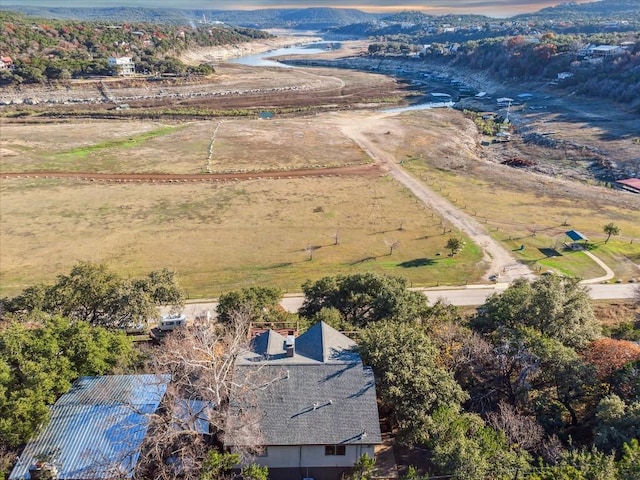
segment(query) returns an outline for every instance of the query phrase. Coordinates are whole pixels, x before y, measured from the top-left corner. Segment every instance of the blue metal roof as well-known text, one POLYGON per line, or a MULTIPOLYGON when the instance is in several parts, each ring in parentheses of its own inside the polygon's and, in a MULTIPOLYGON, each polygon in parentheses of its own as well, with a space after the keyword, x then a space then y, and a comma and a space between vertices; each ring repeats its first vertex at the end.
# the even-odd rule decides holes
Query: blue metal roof
POLYGON ((574 230, 571 230, 564 233, 573 241, 588 240, 588 238, 578 231, 574 230))
POLYGON ((115 375, 95 377, 82 377, 76 381, 69 392, 61 397, 50 409, 51 418, 49 423, 37 438, 27 444, 8 480, 29 479, 29 468, 44 455, 51 455, 60 480, 73 479, 131 477, 140 454, 140 446, 145 437, 149 422, 149 417, 158 407, 170 380, 170 375, 115 375))

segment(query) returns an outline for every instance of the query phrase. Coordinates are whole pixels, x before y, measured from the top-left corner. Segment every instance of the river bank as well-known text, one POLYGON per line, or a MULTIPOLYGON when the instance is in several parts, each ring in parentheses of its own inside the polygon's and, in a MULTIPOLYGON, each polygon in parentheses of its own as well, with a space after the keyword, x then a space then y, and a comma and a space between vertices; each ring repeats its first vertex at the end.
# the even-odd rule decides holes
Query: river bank
POLYGON ((217 63, 231 59, 244 56, 257 54, 280 48, 308 43, 322 40, 322 38, 317 36, 278 36, 273 38, 257 40, 250 42, 204 48, 192 49, 181 54, 179 58, 184 63, 188 65, 198 65, 204 63, 217 63))

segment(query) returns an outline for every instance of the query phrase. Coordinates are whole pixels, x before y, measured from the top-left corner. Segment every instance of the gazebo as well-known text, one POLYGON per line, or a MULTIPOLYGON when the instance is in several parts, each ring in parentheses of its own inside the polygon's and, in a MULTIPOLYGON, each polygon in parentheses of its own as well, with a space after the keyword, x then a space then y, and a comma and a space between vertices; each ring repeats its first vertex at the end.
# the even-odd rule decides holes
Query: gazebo
POLYGON ((566 232, 565 231, 565 235, 571 239, 572 243, 564 245, 573 250, 576 250, 584 248, 585 244, 588 240, 588 238, 580 232, 576 230, 570 230, 566 232), (584 243, 577 243, 582 242, 584 243))

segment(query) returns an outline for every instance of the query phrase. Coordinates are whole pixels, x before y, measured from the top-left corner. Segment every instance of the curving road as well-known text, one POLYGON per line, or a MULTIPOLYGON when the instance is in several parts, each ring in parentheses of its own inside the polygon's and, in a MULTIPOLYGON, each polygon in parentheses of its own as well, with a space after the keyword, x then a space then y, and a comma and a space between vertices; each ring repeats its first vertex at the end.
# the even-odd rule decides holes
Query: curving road
POLYGON ((579 283, 586 284, 593 284, 600 283, 612 279, 615 275, 614 271, 601 260, 592 253, 584 249, 583 253, 592 259, 596 263, 605 271, 605 275, 598 277, 584 280, 579 283))

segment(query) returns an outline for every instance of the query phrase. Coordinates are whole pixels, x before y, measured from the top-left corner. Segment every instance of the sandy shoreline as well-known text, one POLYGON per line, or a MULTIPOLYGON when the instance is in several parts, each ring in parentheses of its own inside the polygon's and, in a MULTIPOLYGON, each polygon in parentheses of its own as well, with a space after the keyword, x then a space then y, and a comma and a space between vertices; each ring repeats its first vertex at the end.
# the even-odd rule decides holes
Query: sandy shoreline
POLYGON ((322 40, 322 37, 310 36, 278 36, 278 37, 237 44, 195 49, 185 52, 180 56, 180 60, 188 65, 196 65, 204 63, 215 63, 233 58, 261 53, 271 50, 279 48, 322 40))

